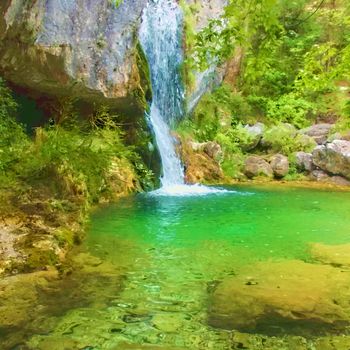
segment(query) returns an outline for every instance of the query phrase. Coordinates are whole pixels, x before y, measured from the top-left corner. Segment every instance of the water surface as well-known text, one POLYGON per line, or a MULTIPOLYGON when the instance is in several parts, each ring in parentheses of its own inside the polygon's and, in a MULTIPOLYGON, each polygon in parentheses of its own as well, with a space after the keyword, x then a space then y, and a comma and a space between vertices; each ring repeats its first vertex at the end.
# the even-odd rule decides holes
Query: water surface
MULTIPOLYGON (((310 243, 319 242, 332 245, 350 243, 350 200, 348 192, 294 188, 252 187, 234 187, 229 192, 204 196, 169 196, 142 194, 122 199, 119 203, 99 209, 93 216, 87 238, 81 254, 84 273, 83 285, 75 283, 64 284, 49 297, 47 291, 42 293, 41 303, 51 300, 40 320, 40 333, 33 329, 26 333, 26 343, 29 349, 157 349, 156 345, 184 349, 231 349, 231 332, 211 327, 206 323, 210 293, 223 280, 239 273, 241 269, 256 263, 290 260, 313 261, 310 251, 310 243), (41 330, 46 321, 46 333, 41 330)), ((72 278, 81 279, 80 272, 74 273, 72 278)))

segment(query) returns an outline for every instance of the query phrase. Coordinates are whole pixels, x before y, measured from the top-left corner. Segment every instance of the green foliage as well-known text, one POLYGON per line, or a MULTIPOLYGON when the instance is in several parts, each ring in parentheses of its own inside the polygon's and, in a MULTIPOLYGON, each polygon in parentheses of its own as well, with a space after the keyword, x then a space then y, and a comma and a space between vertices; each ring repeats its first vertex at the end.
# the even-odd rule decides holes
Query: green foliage
POLYGON ((2 136, 0 140, 0 186, 3 190, 11 184, 14 193, 26 191, 31 188, 35 189, 42 188, 50 192, 53 199, 58 203, 66 200, 78 203, 83 208, 104 198, 113 197, 114 181, 130 181, 126 186, 133 187, 137 176, 128 175, 129 179, 123 180, 124 174, 132 174, 134 165, 137 173, 145 177, 148 186, 153 181, 152 174, 143 164, 140 158, 131 147, 125 146, 123 133, 116 123, 114 118, 105 107, 98 111, 88 120, 83 120, 78 117, 71 102, 67 100, 55 118, 56 124, 37 128, 33 140, 25 134, 23 127, 12 117, 16 110, 16 105, 9 90, 1 80, 0 85, 0 131, 2 136), (110 174, 118 172, 117 178, 112 178, 110 174), (122 161, 123 170, 116 166, 122 161))
POLYGON ((320 45, 314 45, 304 56, 304 63, 303 67, 295 81, 295 90, 300 92, 313 93, 326 93, 332 91, 334 88, 333 83, 338 73, 334 66, 336 65, 338 58, 338 50, 331 41, 320 45))
POLYGON ((4 82, 0 78, 0 136, 1 134, 0 143, 0 178, 2 182, 7 178, 11 177, 9 169, 19 161, 21 155, 28 146, 29 141, 24 131, 24 127, 18 123, 15 118, 15 113, 17 109, 17 105, 13 98, 9 89, 5 86, 4 82))
POLYGON ((265 130, 263 137, 263 143, 264 147, 276 153, 281 153, 285 155, 290 155, 297 151, 303 151, 308 152, 312 150, 316 145, 314 140, 304 135, 298 134, 296 130, 292 125, 288 124, 279 124, 269 128, 265 130))
POLYGON ((310 117, 314 116, 316 108, 314 104, 297 95, 293 93, 289 93, 291 94, 282 95, 279 99, 275 100, 268 100, 266 107, 266 114, 269 119, 273 122, 284 122, 289 123, 299 128, 302 128, 306 126, 310 123, 310 117))
POLYGON ((184 29, 185 33, 184 37, 185 41, 185 49, 188 54, 181 67, 180 66, 181 71, 182 79, 184 83, 187 88, 186 91, 190 92, 194 89, 195 79, 194 74, 192 70, 193 66, 193 62, 191 57, 191 52, 193 52, 194 46, 196 42, 196 32, 195 27, 196 23, 195 20, 195 16, 198 11, 198 5, 194 4, 190 4, 184 0, 180 0, 179 3, 183 11, 184 15, 184 29))
POLYGON ((224 85, 218 88, 211 94, 207 94, 203 97, 193 113, 193 118, 195 129, 195 133, 198 140, 205 141, 214 139, 218 132, 222 130, 228 129, 233 125, 237 125, 242 120, 246 120, 250 114, 251 111, 249 106, 245 99, 239 94, 234 94, 228 86, 224 85))

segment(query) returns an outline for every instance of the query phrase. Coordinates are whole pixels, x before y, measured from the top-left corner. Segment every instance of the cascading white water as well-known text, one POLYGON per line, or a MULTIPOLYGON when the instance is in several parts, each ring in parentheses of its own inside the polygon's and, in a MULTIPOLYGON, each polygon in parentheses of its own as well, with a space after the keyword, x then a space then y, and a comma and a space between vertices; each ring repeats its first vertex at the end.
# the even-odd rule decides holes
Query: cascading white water
POLYGON ((167 188, 178 185, 184 185, 184 171, 175 149, 175 140, 170 131, 170 126, 174 125, 175 121, 183 115, 183 105, 184 91, 180 76, 180 66, 183 60, 182 45, 182 24, 183 18, 181 10, 175 1, 169 0, 155 0, 150 2, 143 12, 142 23, 139 35, 141 44, 149 63, 151 75, 153 97, 149 117, 150 121, 152 125, 162 162, 163 172, 161 179, 162 187, 167 188))
POLYGON ((153 97, 148 117, 154 132, 162 163, 163 173, 161 180, 162 188, 154 193, 158 195, 205 195, 209 193, 222 193, 228 191, 197 185, 185 186, 183 166, 176 152, 176 140, 171 134, 170 128, 175 124, 176 120, 183 116, 184 90, 180 74, 180 69, 183 59, 182 39, 183 17, 182 11, 176 0, 150 0, 144 11, 139 36, 140 42, 147 58, 150 67, 153 97))

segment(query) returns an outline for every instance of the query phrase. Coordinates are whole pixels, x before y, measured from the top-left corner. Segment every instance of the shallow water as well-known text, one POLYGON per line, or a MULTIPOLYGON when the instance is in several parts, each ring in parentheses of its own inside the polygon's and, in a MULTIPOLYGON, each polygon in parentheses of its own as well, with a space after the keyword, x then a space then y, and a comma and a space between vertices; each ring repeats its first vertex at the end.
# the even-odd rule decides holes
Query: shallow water
POLYGON ((116 204, 98 210, 93 216, 88 235, 78 259, 81 267, 69 277, 71 282, 63 281, 50 293, 47 288, 40 292, 39 302, 44 312, 37 319, 34 313, 31 325, 21 336, 24 340, 16 349, 157 349, 173 349, 234 349, 232 342, 232 332, 208 326, 208 308, 211 293, 221 281, 236 275, 243 269, 259 262, 272 263, 276 261, 295 260, 314 262, 310 253, 310 243, 319 242, 332 245, 350 243, 350 194, 346 192, 293 188, 253 187, 235 187, 226 192, 201 196, 171 196, 142 194, 123 199, 116 204))

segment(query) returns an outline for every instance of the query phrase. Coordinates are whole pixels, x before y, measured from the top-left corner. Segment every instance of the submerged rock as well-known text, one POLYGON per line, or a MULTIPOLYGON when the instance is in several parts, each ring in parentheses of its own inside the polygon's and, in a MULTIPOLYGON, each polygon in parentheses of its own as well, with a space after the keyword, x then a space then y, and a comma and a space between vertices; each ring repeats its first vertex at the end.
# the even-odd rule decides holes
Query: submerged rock
POLYGON ((350 179, 350 141, 340 140, 334 140, 333 142, 323 145, 316 147, 312 154, 313 158, 313 163, 320 168, 325 171, 332 174, 336 175, 340 175, 350 179))
POLYGON ((313 258, 325 264, 331 264, 329 265, 339 266, 350 267, 350 244, 336 245, 326 245, 322 243, 314 243, 311 247, 311 254, 313 258))
POLYGON ((269 334, 284 332, 307 332, 307 330, 322 332, 321 330, 342 329, 350 323, 350 306, 346 297, 350 291, 349 278, 348 274, 344 274, 340 269, 325 265, 316 265, 294 260, 295 261, 271 262, 262 262, 246 268, 238 276, 224 280, 217 288, 211 297, 208 322, 215 327, 227 329, 236 329, 240 331, 254 331, 269 334), (251 281, 257 282, 252 284, 251 281))
POLYGON ((270 161, 270 164, 274 173, 274 175, 278 178, 284 177, 284 176, 288 174, 289 170, 289 161, 287 157, 283 155, 279 154, 273 155, 270 161))
POLYGON ((244 170, 245 175, 249 178, 253 178, 258 176, 273 177, 273 171, 271 166, 266 160, 261 157, 257 156, 251 156, 246 159, 245 163, 244 170))
POLYGON ((324 144, 327 140, 328 137, 333 126, 333 124, 323 123, 321 124, 316 124, 304 129, 300 130, 299 133, 307 135, 313 138, 319 145, 324 144))

